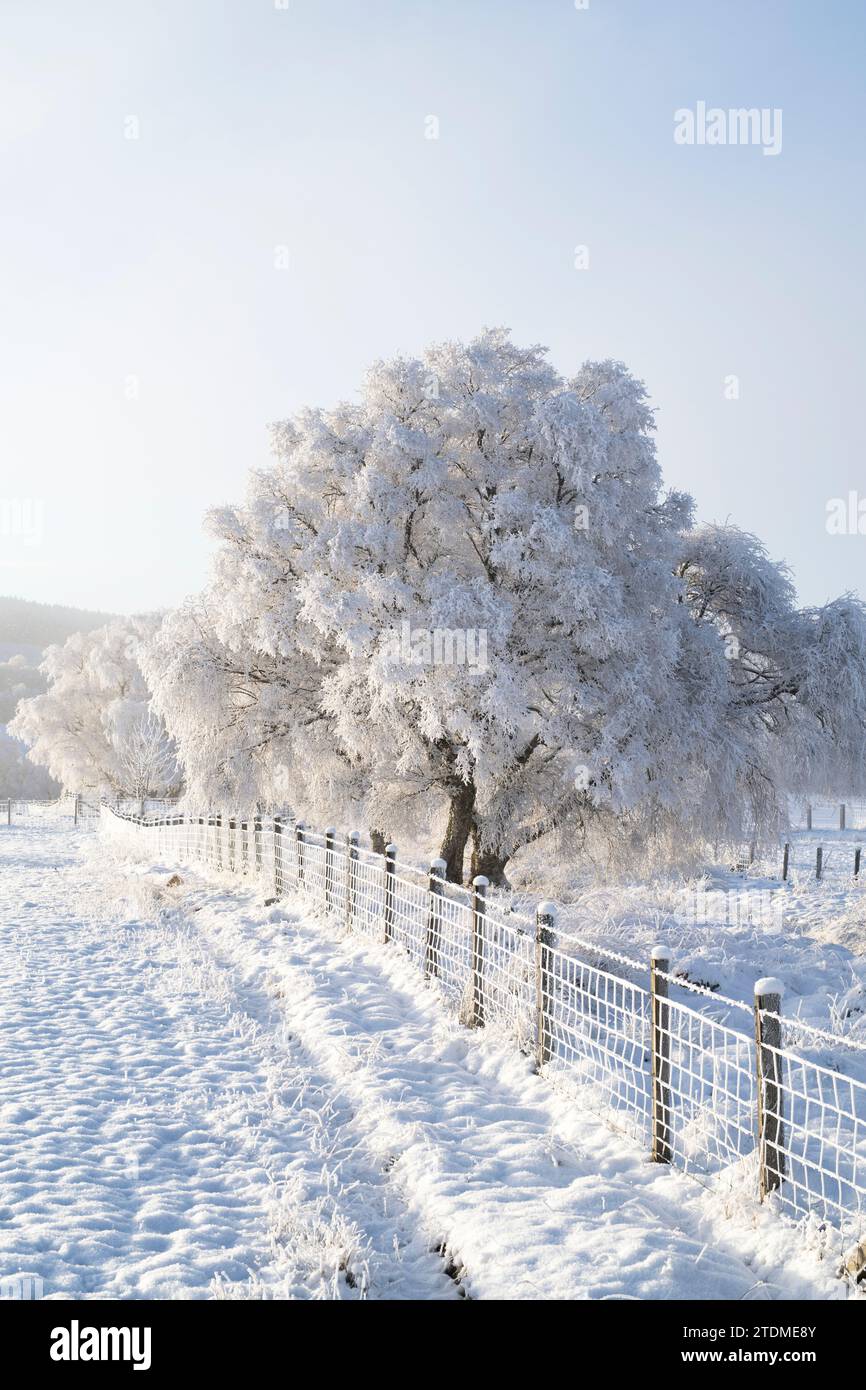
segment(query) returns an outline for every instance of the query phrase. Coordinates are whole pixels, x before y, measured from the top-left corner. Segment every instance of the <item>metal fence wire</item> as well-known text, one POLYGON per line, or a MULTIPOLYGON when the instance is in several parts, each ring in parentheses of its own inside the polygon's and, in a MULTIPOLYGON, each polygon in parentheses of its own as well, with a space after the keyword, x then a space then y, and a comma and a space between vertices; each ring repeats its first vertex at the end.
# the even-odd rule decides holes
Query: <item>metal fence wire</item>
POLYGON ((54 824, 65 827, 71 823, 75 825, 86 822, 93 823, 99 819, 101 807, 98 797, 89 798, 81 795, 70 794, 43 800, 7 798, 0 802, 0 824, 7 826, 44 825, 54 824))
POLYGON ((866 1083, 807 1055, 810 1050, 840 1058, 866 1073, 866 1046, 781 1018, 779 999, 762 980, 753 1007, 698 986, 677 975, 659 948, 649 965, 557 928, 554 906, 542 903, 535 918, 516 913, 492 897, 483 878, 468 889, 446 882, 442 860, 423 870, 398 859, 395 845, 381 855, 359 845, 357 837, 317 832, 285 815, 171 812, 147 817, 104 805, 101 824, 111 838, 143 844, 156 855, 256 879, 269 897, 298 893, 308 907, 367 937, 398 947, 467 1025, 495 1028, 533 1054, 549 1078, 579 1090, 580 1099, 648 1148, 655 1160, 669 1163, 707 1183, 766 1199, 805 1226, 823 1255, 843 1258, 839 1271, 857 1275, 866 1267, 866 1083))

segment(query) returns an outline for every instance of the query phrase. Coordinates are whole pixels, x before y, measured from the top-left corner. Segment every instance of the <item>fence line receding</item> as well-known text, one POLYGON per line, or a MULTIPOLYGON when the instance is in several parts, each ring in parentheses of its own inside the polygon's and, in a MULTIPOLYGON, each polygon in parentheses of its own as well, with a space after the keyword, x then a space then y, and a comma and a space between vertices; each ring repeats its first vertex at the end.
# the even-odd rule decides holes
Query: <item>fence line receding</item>
POLYGON ((170 811, 150 817, 104 805, 102 825, 114 838, 130 837, 159 855, 257 879, 271 898, 297 892, 314 911, 326 914, 347 929, 399 947, 465 1023, 501 1030, 535 1057, 550 1078, 580 1088, 581 1102, 590 1104, 648 1148, 655 1160, 667 1162, 715 1187, 722 1183, 773 1203, 809 1228, 823 1255, 843 1258, 855 1275, 866 1262, 866 1083, 803 1055, 809 1047, 846 1049, 866 1066, 866 1047, 782 1019, 778 981, 760 981, 753 1007, 689 983, 675 972, 661 947, 644 963, 558 929, 553 905, 542 903, 535 918, 513 912, 478 879, 470 890, 446 881, 440 859, 424 870, 400 860, 394 845, 381 855, 361 846, 357 834, 320 833, 289 817, 170 811), (803 1051, 785 1045, 787 1031, 805 1039, 803 1051))

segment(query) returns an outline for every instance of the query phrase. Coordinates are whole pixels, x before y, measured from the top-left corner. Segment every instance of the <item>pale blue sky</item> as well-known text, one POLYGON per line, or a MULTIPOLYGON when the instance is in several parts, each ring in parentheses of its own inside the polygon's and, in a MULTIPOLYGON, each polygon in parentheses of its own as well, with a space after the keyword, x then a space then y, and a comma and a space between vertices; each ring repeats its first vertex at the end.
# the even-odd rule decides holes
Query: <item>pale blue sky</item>
POLYGON ((43 502, 42 543, 0 534, 0 592, 126 611, 173 604, 204 582, 208 551, 200 520, 207 505, 242 496, 247 468, 267 461, 266 423, 305 403, 329 403, 353 393, 369 360, 505 323, 519 342, 545 342, 564 374, 588 357, 618 356, 646 381, 658 411, 658 448, 667 483, 693 492, 703 519, 734 519, 793 565, 803 601, 818 602, 846 588, 865 590, 866 536, 828 536, 826 501, 866 485, 859 428, 863 387, 864 100, 866 8, 859 0, 592 0, 583 12, 570 0, 289 0, 284 10, 269 0, 85 0, 80 4, 3 0, 0 60, 0 323, 0 498, 43 502), (757 148, 675 145, 673 111, 703 101, 720 107, 781 107, 783 151, 773 159, 757 148), (590 269, 573 268, 577 244, 589 246, 590 269), (289 247, 289 270, 274 269, 274 247, 289 247), (724 399, 727 375, 740 377, 740 399, 724 399), (439 118, 440 139, 425 140, 425 117, 439 118), (139 120, 140 138, 125 139, 129 116, 139 120))

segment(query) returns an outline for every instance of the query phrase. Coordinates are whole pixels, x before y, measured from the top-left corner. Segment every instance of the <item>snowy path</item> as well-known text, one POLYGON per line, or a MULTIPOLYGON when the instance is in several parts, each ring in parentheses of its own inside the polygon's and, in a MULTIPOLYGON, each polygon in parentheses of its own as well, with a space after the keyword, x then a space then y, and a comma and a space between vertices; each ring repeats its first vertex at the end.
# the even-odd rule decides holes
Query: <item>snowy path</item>
POLYGON ((343 937, 286 905, 266 910, 257 893, 204 881, 182 868, 182 886, 167 889, 168 868, 118 863, 91 832, 11 829, 0 841, 0 1275, 27 1273, 43 1277, 45 1297, 148 1297, 603 1298, 830 1298, 844 1295, 841 1286, 767 1213, 724 1219, 720 1203, 680 1175, 650 1164, 638 1150, 534 1076, 526 1058, 449 1020, 395 949, 343 937))

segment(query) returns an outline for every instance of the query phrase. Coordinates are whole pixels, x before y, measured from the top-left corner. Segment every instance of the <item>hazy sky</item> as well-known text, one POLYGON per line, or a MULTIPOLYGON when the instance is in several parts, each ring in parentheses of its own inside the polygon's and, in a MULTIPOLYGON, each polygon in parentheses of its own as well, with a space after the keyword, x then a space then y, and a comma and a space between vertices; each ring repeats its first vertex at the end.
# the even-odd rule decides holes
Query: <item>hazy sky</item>
POLYGON ((667 483, 693 492, 703 519, 733 519, 792 564, 804 602, 866 586, 866 536, 827 534, 827 500, 866 487, 860 428, 864 387, 864 101, 866 5, 854 0, 594 0, 582 11, 570 0, 285 0, 84 0, 0 2, 0 334, 0 592, 124 611, 174 604, 204 582, 209 546, 200 524, 206 506, 243 496, 247 468, 268 461, 265 424, 304 403, 329 403, 353 393, 369 360, 505 323, 519 342, 546 342, 560 371, 571 374, 585 357, 617 356, 646 381, 658 412, 658 445, 667 483), (758 145, 677 145, 674 110, 707 106, 782 109, 782 152, 767 156, 758 145), (589 269, 575 268, 575 247, 588 246, 589 269), (739 399, 725 397, 729 376, 738 377, 739 399))

